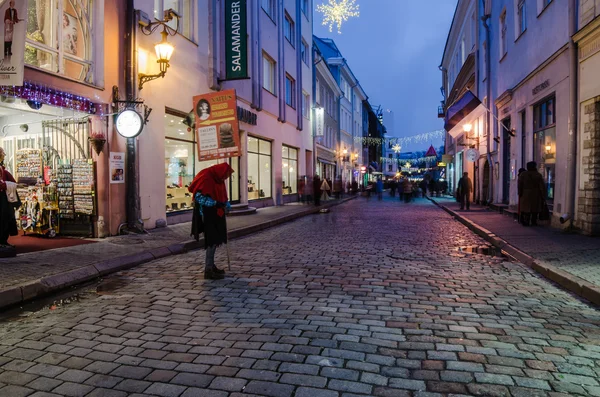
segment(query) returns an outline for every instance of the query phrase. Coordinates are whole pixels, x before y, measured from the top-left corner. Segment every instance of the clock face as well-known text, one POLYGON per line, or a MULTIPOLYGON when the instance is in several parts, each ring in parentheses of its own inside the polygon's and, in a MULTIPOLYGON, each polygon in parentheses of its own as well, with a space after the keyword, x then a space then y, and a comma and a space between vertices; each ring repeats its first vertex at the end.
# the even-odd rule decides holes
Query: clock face
POLYGON ((469 149, 466 154, 467 160, 472 162, 476 161, 477 157, 478 157, 478 153, 476 149, 469 149))
POLYGON ((122 112, 117 116, 116 123, 116 128, 118 133, 122 136, 127 138, 131 138, 135 137, 141 133, 143 126, 143 120, 141 115, 136 111, 131 109, 127 109, 122 112))

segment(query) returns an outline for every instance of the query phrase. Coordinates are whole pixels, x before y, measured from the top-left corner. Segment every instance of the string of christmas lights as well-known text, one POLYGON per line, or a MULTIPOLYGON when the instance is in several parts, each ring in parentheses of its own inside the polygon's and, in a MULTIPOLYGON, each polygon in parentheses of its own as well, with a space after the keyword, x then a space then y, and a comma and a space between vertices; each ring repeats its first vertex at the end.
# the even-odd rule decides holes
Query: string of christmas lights
POLYGON ((445 130, 438 130, 430 132, 424 133, 407 137, 393 138, 385 138, 363 137, 354 137, 355 142, 360 143, 364 145, 371 146, 381 145, 385 144, 398 145, 401 147, 413 143, 424 143, 429 142, 432 140, 441 138, 445 135, 445 130))
POLYGON ((341 33, 341 28, 342 24, 352 17, 359 17, 359 6, 355 4, 356 0, 328 0, 328 4, 323 4, 317 5, 317 11, 323 13, 323 17, 322 26, 329 26, 329 31, 332 32, 334 25, 337 25, 337 30, 340 35, 341 33))
POLYGON ((96 114, 103 116, 105 112, 105 106, 94 102, 88 98, 81 96, 65 92, 47 86, 25 81, 23 86, 0 86, 0 93, 2 101, 6 101, 9 98, 19 98, 28 101, 29 106, 35 109, 39 109, 44 104, 65 108, 90 114, 96 114))

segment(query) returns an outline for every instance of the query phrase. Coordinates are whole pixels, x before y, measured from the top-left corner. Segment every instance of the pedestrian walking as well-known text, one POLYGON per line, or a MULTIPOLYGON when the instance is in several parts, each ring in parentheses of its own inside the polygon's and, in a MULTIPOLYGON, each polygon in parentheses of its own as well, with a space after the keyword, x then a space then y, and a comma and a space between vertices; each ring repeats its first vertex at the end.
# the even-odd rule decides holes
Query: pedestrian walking
POLYGON ((227 234, 226 215, 231 208, 228 198, 225 182, 235 171, 226 163, 221 163, 202 170, 194 179, 188 188, 189 192, 193 194, 194 200, 194 210, 192 222, 192 234, 198 241, 200 232, 204 234, 204 241, 206 256, 204 278, 214 280, 223 279, 225 271, 215 265, 214 257, 217 247, 228 243, 227 234))
POLYGON ((427 195, 427 185, 428 185, 426 180, 424 179, 419 183, 419 188, 420 186, 421 190, 423 197, 426 197, 427 195))
POLYGON ((395 197, 397 186, 397 182, 395 180, 391 180, 390 183, 390 195, 393 197, 395 197))
POLYGON ((331 189, 330 185, 326 178, 325 178, 321 184, 320 189, 323 201, 325 201, 329 200, 329 193, 331 189))
POLYGON ((542 175, 537 170, 537 163, 532 161, 527 163, 527 170, 519 176, 518 185, 518 193, 521 198, 520 208, 523 218, 522 217, 523 226, 536 226, 539 213, 542 211, 542 208, 545 201, 544 182, 542 175))
POLYGON ((376 185, 376 189, 378 197, 378 201, 381 201, 383 198, 383 193, 384 187, 383 180, 380 178, 378 178, 376 185))
POLYGON ((413 193, 413 186, 411 182, 408 177, 404 179, 402 188, 403 190, 403 194, 405 203, 409 203, 411 201, 413 193))
POLYGON ((314 201, 316 206, 320 206, 321 202, 321 181, 319 176, 315 175, 313 179, 312 189, 314 198, 314 201))
POLYGON ((333 191, 335 195, 335 198, 339 200, 340 199, 343 192, 343 184, 341 176, 337 176, 339 177, 336 177, 333 188, 333 191))
POLYGON ((460 210, 464 210, 465 205, 468 212, 470 209, 470 196, 473 189, 472 181, 469 179, 468 172, 464 172, 463 177, 459 180, 458 184, 460 201, 460 210))
POLYGON ((8 243, 9 236, 15 236, 18 234, 16 225, 15 212, 15 205, 17 208, 21 206, 15 202, 11 203, 8 195, 9 185, 12 184, 12 188, 15 190, 14 194, 16 197, 16 181, 9 171, 5 170, 4 163, 5 153, 3 148, 0 147, 0 248, 14 248, 14 246, 8 243))
MULTIPOLYGON (((518 219, 518 223, 523 224, 523 222, 521 210, 521 193, 519 190, 518 195, 518 213, 517 211, 518 219)), ((520 168, 518 171, 518 176, 517 180, 519 180, 522 173, 526 171, 526 169, 524 168, 520 168)))

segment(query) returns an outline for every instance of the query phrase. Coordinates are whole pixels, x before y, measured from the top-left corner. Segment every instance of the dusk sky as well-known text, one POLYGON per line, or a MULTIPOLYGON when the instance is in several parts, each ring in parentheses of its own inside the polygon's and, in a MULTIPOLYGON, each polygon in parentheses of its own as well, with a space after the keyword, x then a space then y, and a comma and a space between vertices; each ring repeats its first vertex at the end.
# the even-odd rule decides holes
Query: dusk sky
MULTIPOLYGON (((349 20, 342 25, 342 33, 338 34, 336 28, 330 33, 327 27, 321 25, 323 15, 315 10, 314 34, 319 37, 328 37, 334 40, 369 98, 370 103, 374 106, 380 105, 393 111, 395 116, 395 136, 410 136, 444 128, 442 120, 437 118, 437 108, 441 100, 441 73, 438 69, 457 0, 357 0, 356 4, 360 5, 360 16, 349 20)), ((441 139, 436 141, 424 143, 410 147, 403 147, 403 151, 426 150, 432 142, 437 149, 442 143, 441 139)), ((322 4, 326 0, 314 0, 314 5, 322 4)))

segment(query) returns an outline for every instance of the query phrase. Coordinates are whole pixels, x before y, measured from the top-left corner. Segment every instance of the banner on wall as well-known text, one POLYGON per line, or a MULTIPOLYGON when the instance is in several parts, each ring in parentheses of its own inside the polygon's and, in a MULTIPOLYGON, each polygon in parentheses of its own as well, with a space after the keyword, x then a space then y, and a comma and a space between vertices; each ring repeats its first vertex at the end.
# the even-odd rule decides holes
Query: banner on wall
POLYGON ((324 108, 318 108, 316 109, 315 110, 315 119, 316 127, 315 136, 324 136, 324 108))
POLYGON ((236 93, 234 89, 195 96, 193 99, 193 107, 195 115, 196 135, 197 137, 199 161, 221 159, 240 156, 240 141, 238 119, 236 93))
POLYGON ((226 56, 225 60, 226 64, 226 80, 246 79, 249 78, 248 73, 248 69, 247 22, 247 9, 246 0, 225 0, 225 42, 226 56))
POLYGON ((4 0, 0 6, 0 15, 5 16, 2 20, 3 48, 3 54, 0 60, 0 86, 23 86, 24 70, 25 41, 27 26, 27 8, 28 2, 25 0, 4 0))

